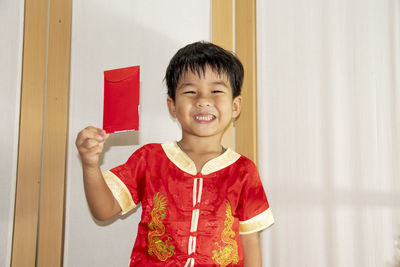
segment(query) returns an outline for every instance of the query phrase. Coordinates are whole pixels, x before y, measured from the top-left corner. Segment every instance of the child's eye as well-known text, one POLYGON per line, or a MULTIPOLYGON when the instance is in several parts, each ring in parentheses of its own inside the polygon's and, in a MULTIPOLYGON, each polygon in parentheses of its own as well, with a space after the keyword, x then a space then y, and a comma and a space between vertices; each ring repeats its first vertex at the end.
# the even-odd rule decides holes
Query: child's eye
POLYGON ((223 93, 223 91, 219 90, 213 90, 212 93, 223 93))
POLYGON ((186 91, 184 92, 182 93, 184 94, 195 94, 195 91, 186 91))

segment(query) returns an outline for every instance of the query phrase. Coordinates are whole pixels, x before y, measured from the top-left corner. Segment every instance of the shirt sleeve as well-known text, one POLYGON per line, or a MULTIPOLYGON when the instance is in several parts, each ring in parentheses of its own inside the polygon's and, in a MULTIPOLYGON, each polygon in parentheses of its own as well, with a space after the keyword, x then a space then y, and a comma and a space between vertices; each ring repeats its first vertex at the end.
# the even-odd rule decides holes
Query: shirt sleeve
POLYGON ((254 163, 249 160, 248 166, 244 175, 244 182, 237 208, 237 213, 239 217, 239 234, 248 234, 260 231, 266 229, 274 223, 274 219, 262 184, 260 178, 258 171, 254 163))
POLYGON ((143 188, 142 184, 144 180, 146 167, 146 162, 145 155, 146 157, 145 149, 142 147, 133 153, 127 162, 110 170, 103 172, 103 176, 107 185, 110 189, 113 195, 119 204, 122 210, 121 214, 124 214, 135 208, 137 204, 141 201, 143 193, 143 188))

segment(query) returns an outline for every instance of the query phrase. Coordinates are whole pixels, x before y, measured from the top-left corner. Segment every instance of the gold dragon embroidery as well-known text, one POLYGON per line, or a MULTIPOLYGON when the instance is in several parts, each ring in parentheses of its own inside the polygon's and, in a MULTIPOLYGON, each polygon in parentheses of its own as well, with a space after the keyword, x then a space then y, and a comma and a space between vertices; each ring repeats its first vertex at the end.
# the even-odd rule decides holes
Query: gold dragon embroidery
POLYGON ((214 243, 218 248, 218 250, 212 250, 213 256, 213 260, 215 260, 220 266, 224 267, 232 263, 237 264, 239 260, 238 259, 238 248, 236 240, 234 238, 236 234, 232 229, 232 224, 233 226, 234 219, 232 215, 230 203, 226 200, 226 218, 224 222, 224 228, 221 234, 221 241, 227 245, 222 246, 217 242, 214 243))
POLYGON ((172 245, 168 245, 168 242, 172 239, 169 237, 164 241, 160 239, 165 233, 165 227, 161 220, 165 219, 167 211, 166 209, 167 205, 167 199, 161 192, 157 192, 153 199, 154 206, 150 214, 152 219, 148 226, 152 230, 148 232, 148 239, 149 245, 148 252, 149 256, 154 254, 160 261, 165 261, 173 255, 175 254, 175 247, 172 245))

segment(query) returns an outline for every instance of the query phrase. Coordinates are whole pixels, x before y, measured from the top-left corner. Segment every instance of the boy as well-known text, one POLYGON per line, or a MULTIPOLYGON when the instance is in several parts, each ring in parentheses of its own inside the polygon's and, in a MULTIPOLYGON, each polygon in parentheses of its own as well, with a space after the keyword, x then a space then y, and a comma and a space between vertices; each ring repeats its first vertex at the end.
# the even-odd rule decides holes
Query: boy
POLYGON ((258 232, 273 224, 273 218, 255 165, 248 159, 229 149, 221 146, 221 139, 224 131, 231 121, 240 115, 242 97, 240 95, 243 78, 243 67, 239 60, 229 52, 215 45, 205 42, 197 42, 180 49, 172 59, 167 69, 165 78, 168 89, 167 105, 172 116, 178 120, 182 129, 182 139, 178 142, 162 144, 148 144, 134 152, 127 162, 102 174, 99 167, 99 155, 108 136, 103 130, 88 126, 78 134, 76 144, 82 159, 85 192, 89 206, 94 217, 100 220, 106 220, 120 213, 126 213, 140 202, 142 203, 142 216, 138 228, 137 238, 132 252, 130 266, 261 266, 260 242, 258 232))

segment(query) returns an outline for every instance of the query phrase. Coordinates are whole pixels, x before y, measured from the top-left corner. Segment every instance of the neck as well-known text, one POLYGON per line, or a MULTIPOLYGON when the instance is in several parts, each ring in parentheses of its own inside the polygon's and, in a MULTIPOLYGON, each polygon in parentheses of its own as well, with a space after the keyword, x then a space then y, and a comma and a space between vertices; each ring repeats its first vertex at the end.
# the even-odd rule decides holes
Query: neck
POLYGON ((182 138, 179 142, 180 145, 183 150, 188 153, 205 154, 205 153, 216 152, 223 152, 223 148, 221 144, 222 135, 220 136, 204 137, 200 137, 189 135, 187 135, 183 134, 182 138))

